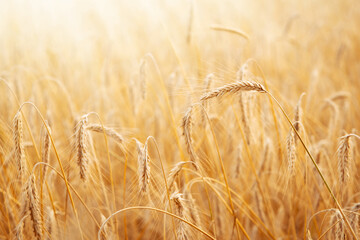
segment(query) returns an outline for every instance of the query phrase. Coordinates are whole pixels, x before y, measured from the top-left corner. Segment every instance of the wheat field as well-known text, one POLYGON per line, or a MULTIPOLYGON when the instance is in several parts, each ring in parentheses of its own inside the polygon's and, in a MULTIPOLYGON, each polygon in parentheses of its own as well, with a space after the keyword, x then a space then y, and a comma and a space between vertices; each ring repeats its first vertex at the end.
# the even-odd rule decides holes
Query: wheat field
POLYGON ((186 0, 83 1, 2 0, 0 7, 0 239, 165 239, 186 240, 199 239, 360 239, 360 175, 357 170, 360 165, 360 2, 356 0, 328 1, 286 1, 186 0))

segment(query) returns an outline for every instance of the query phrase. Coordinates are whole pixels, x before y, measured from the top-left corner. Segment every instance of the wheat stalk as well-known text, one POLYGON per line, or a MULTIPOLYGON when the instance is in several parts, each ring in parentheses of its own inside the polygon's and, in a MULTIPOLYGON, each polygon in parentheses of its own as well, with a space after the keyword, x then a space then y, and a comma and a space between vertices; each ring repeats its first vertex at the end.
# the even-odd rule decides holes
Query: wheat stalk
POLYGON ((307 236, 306 234, 307 240, 313 240, 311 234, 310 230, 307 230, 307 236))
MULTIPOLYGON (((111 230, 109 226, 110 225, 105 225, 102 232, 101 233, 101 240, 102 240, 113 239, 109 237, 111 237, 111 230)), ((101 215, 101 222, 105 222, 106 221, 106 217, 102 214, 101 215)))

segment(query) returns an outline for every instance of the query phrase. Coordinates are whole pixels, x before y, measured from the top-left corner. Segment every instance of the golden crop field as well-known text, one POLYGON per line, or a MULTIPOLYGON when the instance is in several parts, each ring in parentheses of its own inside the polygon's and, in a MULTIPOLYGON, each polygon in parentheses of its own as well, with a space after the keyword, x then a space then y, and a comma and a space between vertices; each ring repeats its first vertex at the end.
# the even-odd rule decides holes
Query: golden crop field
POLYGON ((0 7, 0 239, 100 239, 151 239, 191 240, 196 239, 337 239, 360 239, 360 124, 360 0, 323 1, 287 1, 185 0, 84 1, 2 0, 0 7))

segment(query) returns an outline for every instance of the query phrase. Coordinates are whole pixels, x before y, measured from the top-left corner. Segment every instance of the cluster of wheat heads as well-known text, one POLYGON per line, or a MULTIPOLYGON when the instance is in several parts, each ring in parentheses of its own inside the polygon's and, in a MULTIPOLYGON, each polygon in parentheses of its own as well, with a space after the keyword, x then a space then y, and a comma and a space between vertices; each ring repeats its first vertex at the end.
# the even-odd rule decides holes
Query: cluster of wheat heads
MULTIPOLYGON (((69 22, 64 18, 42 18, 35 6, 24 12, 6 12, 13 5, 0 9, 0 45, 4 47, 0 55, 0 239, 242 239, 360 239, 359 151, 360 83, 358 78, 360 57, 360 36, 356 28, 360 19, 359 2, 348 0, 337 3, 286 3, 271 5, 265 1, 243 5, 234 0, 228 5, 210 1, 193 1, 184 11, 178 3, 163 3, 166 7, 140 8, 140 12, 132 13, 133 6, 111 5, 110 14, 105 14, 106 4, 86 7, 80 4, 79 19, 72 15, 69 22), (216 11, 226 12, 220 22, 216 11), (25 26, 33 22, 30 35, 25 26)), ((58 12, 71 13, 60 5, 57 11, 48 11, 59 17, 58 12)))
MULTIPOLYGON (((125 137, 116 130, 103 124, 98 114, 91 112, 80 117, 75 123, 68 144, 70 161, 64 165, 56 146, 55 133, 34 104, 30 102, 21 105, 14 117, 12 129, 13 143, 3 143, 3 181, 12 183, 3 190, 8 236, 17 239, 63 239, 73 234, 81 238, 113 239, 127 237, 146 238, 147 231, 158 238, 192 239, 263 238, 294 237, 299 234, 297 229, 304 229, 304 236, 333 237, 337 239, 355 238, 359 232, 358 204, 347 206, 353 197, 349 187, 352 181, 356 138, 360 138, 355 131, 339 138, 338 149, 337 170, 332 173, 340 184, 336 190, 331 186, 322 164, 328 158, 329 138, 314 143, 309 137, 303 122, 302 99, 307 96, 302 93, 295 107, 293 122, 276 99, 259 81, 266 83, 265 79, 257 76, 247 70, 249 64, 258 65, 251 59, 240 68, 235 82, 211 89, 207 87, 197 101, 192 103, 183 116, 181 127, 185 148, 183 159, 166 172, 156 138, 149 136, 143 143, 134 137, 125 137), (208 114, 216 104, 229 105, 226 114, 233 114, 234 126, 230 129, 238 131, 240 146, 233 151, 231 144, 236 141, 230 133, 224 140, 229 146, 225 148, 218 135, 222 126, 219 118, 208 114), (289 129, 287 140, 264 138, 264 133, 250 134, 264 127, 262 122, 253 122, 251 118, 259 119, 263 111, 271 114, 270 108, 280 109, 283 115, 274 115, 274 125, 278 124, 278 129, 289 129), (25 113, 25 107, 33 108, 41 123, 39 151, 25 113), (294 208, 302 206, 298 202, 311 201, 311 205, 304 205, 309 213, 304 216, 294 208), (276 219, 281 222, 291 219, 289 233, 285 233, 285 227, 276 223, 276 219), (33 148, 35 159, 30 159, 29 148, 33 148), (272 164, 282 172, 283 176, 274 172, 272 164), (284 190, 265 181, 277 182, 284 190), (10 182, 10 173, 19 177, 10 182), (280 161, 270 163, 276 155, 280 161), (251 183, 239 186, 238 182, 251 183), (248 168, 250 173, 244 172, 243 168, 248 168), (304 218, 300 224, 296 218, 304 218), (254 147, 259 154, 253 155, 254 147), (275 198, 273 191, 280 195, 275 198), (227 151, 231 158, 223 154, 227 151), (298 190, 305 187, 305 192, 298 190), (59 202, 62 197, 66 202, 59 202), (247 112, 246 116, 238 116, 247 112), (333 206, 322 210, 326 206, 333 206)), ((336 100, 345 101, 348 95, 338 93, 324 101, 324 109, 327 105, 337 110, 336 100)), ((339 114, 336 110, 328 127, 334 129, 339 114)), ((5 127, 2 131, 4 139, 11 134, 5 127)))

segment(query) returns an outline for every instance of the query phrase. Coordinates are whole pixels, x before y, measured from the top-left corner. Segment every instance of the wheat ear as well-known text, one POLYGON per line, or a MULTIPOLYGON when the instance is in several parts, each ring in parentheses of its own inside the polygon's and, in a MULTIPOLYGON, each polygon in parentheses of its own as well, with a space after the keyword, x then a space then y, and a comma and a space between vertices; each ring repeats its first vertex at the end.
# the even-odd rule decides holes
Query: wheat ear
POLYGON ((15 149, 14 147, 15 159, 17 164, 19 176, 22 180, 25 179, 25 175, 27 171, 26 160, 24 147, 23 138, 23 130, 21 114, 19 111, 15 116, 13 122, 13 134, 15 149))
POLYGON ((289 136, 288 134, 287 141, 287 152, 288 166, 288 170, 290 174, 290 176, 293 176, 295 172, 296 156, 296 151, 295 138, 295 134, 293 130, 294 129, 290 129, 289 136))
POLYGON ((190 159, 194 164, 197 169, 197 167, 196 162, 198 157, 197 156, 193 148, 193 140, 191 135, 192 127, 192 113, 193 109, 194 105, 190 106, 183 118, 182 120, 182 124, 183 134, 185 138, 186 148, 187 151, 190 157, 190 159))
POLYGON ((24 234, 23 230, 24 228, 24 222, 27 217, 28 217, 28 215, 24 215, 17 225, 15 231, 15 239, 18 240, 23 240, 24 238, 24 234))
MULTIPOLYGON (((50 143, 50 138, 51 130, 49 126, 48 127, 48 123, 46 120, 47 129, 50 131, 48 132, 45 128, 42 152, 42 162, 47 163, 49 163, 50 155, 51 144, 50 143)), ((48 166, 44 165, 43 176, 43 181, 44 181, 46 173, 47 167, 48 166)))
POLYGON ((103 126, 99 124, 89 124, 86 126, 86 130, 102 133, 104 131, 106 135, 107 135, 112 138, 116 141, 120 143, 122 143, 124 140, 123 136, 122 136, 113 129, 108 127, 103 126))
POLYGON ((208 100, 212 98, 217 98, 230 93, 236 93, 240 91, 249 91, 266 92, 264 86, 259 83, 251 81, 239 81, 237 82, 225 85, 221 87, 214 89, 213 90, 208 92, 201 96, 200 101, 202 102, 208 100))
POLYGON ((80 177, 84 182, 87 178, 86 174, 87 168, 87 166, 89 162, 88 151, 88 142, 87 144, 88 138, 88 134, 86 128, 88 122, 87 118, 87 114, 81 118, 81 119, 77 125, 77 128, 75 136, 76 136, 76 145, 77 159, 77 163, 80 169, 80 177))
MULTIPOLYGON (((298 138, 295 134, 294 130, 291 127, 289 134, 287 138, 287 151, 288 165, 288 169, 290 173, 291 176, 293 176, 295 172, 296 154, 297 138, 298 138)), ((294 127, 297 132, 300 132, 301 118, 302 114, 301 103, 302 99, 305 94, 306 93, 302 93, 295 108, 294 119, 294 127)))
POLYGON ((178 163, 171 169, 167 179, 168 187, 168 188, 170 192, 175 182, 176 177, 177 177, 182 169, 183 165, 187 163, 188 162, 180 162, 178 163))
POLYGON ((32 227, 35 238, 36 239, 41 240, 42 238, 42 225, 41 214, 39 206, 39 199, 35 183, 35 179, 34 175, 31 175, 28 180, 26 184, 26 197, 24 208, 25 206, 25 208, 23 212, 24 216, 28 214, 29 214, 32 223, 32 227))
POLYGON ((349 176, 349 162, 351 161, 350 148, 350 142, 349 140, 351 135, 345 135, 345 136, 341 138, 339 145, 338 152, 338 164, 339 180, 341 184, 345 184, 348 180, 349 176))
POLYGON ((201 221, 198 209, 195 200, 190 192, 186 192, 185 195, 185 196, 188 201, 189 210, 190 215, 194 222, 194 224, 200 227, 201 227, 201 221))
POLYGON ((148 191, 148 187, 150 183, 150 158, 148 153, 148 149, 147 142, 143 144, 137 140, 136 140, 138 155, 138 163, 139 169, 138 167, 139 181, 139 190, 145 193, 148 191))
POLYGON ((341 215, 338 210, 336 210, 332 217, 331 221, 332 225, 335 224, 335 226, 333 229, 332 233, 335 240, 345 240, 345 229, 344 222, 341 215))
MULTIPOLYGON (((186 218, 186 211, 185 200, 183 197, 183 195, 178 192, 174 192, 171 196, 170 199, 174 202, 175 206, 175 211, 178 216, 182 218, 186 218)), ((178 220, 177 233, 177 238, 180 240, 187 240, 188 238, 187 227, 184 222, 178 220)))
MULTIPOLYGON (((306 93, 303 93, 301 94, 295 109, 294 120, 294 127, 296 130, 296 131, 300 132, 300 127, 301 123, 302 113, 301 103, 303 98, 305 94, 306 93)), ((297 137, 295 137, 295 144, 297 144, 297 137)))

